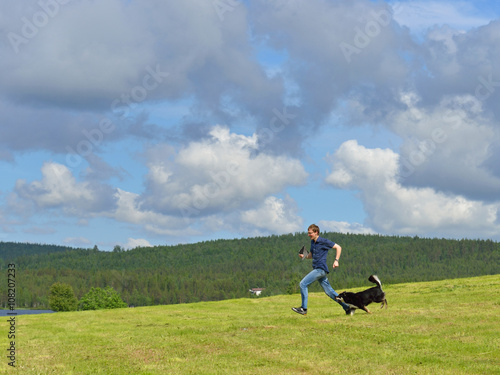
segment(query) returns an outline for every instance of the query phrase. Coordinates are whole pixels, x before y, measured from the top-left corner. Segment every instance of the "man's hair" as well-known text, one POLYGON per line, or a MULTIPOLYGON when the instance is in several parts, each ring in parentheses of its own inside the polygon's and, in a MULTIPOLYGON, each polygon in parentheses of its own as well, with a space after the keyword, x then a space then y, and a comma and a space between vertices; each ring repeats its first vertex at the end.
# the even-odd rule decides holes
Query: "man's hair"
POLYGON ((314 232, 318 233, 319 235, 320 231, 320 229, 316 224, 312 224, 308 227, 308 231, 311 230, 314 232))

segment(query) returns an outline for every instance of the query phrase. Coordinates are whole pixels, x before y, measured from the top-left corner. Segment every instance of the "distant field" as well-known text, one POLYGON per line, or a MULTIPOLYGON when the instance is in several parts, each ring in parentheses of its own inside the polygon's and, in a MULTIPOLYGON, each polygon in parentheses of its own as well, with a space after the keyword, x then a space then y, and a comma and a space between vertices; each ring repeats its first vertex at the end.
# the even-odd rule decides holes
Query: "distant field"
POLYGON ((346 316, 341 308, 322 293, 310 294, 308 316, 292 313, 291 307, 300 305, 300 294, 282 296, 112 310, 18 316, 16 323, 16 369, 7 365, 9 323, 3 317, 0 323, 1 348, 0 373, 7 374, 310 374, 500 374, 500 275, 409 284, 384 285, 389 305, 387 310, 371 304, 372 316, 358 310, 354 316, 346 316))

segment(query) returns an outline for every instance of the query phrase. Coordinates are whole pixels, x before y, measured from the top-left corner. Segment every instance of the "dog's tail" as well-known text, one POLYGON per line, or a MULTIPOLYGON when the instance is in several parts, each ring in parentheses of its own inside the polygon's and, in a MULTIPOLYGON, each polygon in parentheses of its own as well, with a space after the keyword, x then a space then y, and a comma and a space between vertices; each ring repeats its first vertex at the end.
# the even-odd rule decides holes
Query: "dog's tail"
POLYGON ((377 275, 371 275, 368 280, 373 283, 377 284, 378 286, 378 287, 382 288, 382 284, 380 280, 377 275))

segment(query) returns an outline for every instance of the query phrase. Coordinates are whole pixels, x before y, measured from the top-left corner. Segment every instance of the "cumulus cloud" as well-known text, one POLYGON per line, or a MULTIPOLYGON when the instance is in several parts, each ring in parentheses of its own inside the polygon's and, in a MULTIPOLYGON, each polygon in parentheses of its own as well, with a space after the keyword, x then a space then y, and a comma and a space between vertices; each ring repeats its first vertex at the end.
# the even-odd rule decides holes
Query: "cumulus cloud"
POLYGON ((338 232, 342 233, 361 234, 374 234, 376 233, 373 229, 366 227, 362 224, 358 223, 351 223, 343 221, 325 221, 323 220, 318 222, 318 227, 319 225, 321 231, 338 232))
POLYGON ((439 235, 466 236, 470 237, 491 236, 500 231, 500 224, 498 220, 500 209, 500 202, 489 203, 468 199, 461 195, 443 193, 430 188, 405 187, 398 182, 399 155, 389 149, 369 149, 359 145, 357 141, 351 140, 343 143, 335 153, 332 160, 332 170, 325 180, 328 184, 340 188, 348 188, 359 191, 363 203, 369 218, 369 225, 377 231, 384 233, 393 233, 405 235, 418 234, 428 236, 439 235))
POLYGON ((65 239, 64 237, 63 243, 64 243, 71 246, 81 246, 88 247, 92 244, 90 240, 88 238, 82 237, 66 237, 65 239))
POLYGON ((274 196, 283 192, 290 185, 298 186, 303 184, 307 176, 303 166, 298 160, 282 156, 275 156, 259 152, 258 135, 246 136, 234 133, 224 126, 214 126, 205 139, 192 142, 178 149, 166 144, 154 145, 146 151, 144 155, 148 168, 146 188, 142 195, 117 189, 116 196, 116 208, 107 215, 122 222, 140 226, 149 233, 160 235, 191 237, 199 235, 207 231, 231 231, 244 234, 267 233, 286 233, 300 230, 303 220, 298 216, 296 204, 288 195, 283 199, 274 196))
POLYGON ((263 203, 254 209, 248 210, 241 213, 241 219, 243 223, 250 224, 253 228, 257 228, 267 233, 283 234, 284 233, 293 233, 303 230, 303 221, 301 217, 297 215, 297 208, 294 201, 287 197, 284 199, 280 199, 271 195, 265 199, 263 203))
POLYGON ((482 102, 485 114, 494 114, 498 118, 500 111, 497 104, 500 98, 500 78, 495 67, 500 63, 500 45, 499 41, 500 25, 500 20, 496 20, 465 32, 461 32, 445 27, 437 28, 430 31, 422 44, 420 55, 423 64, 415 77, 414 86, 419 96, 423 99, 421 103, 431 107, 447 96, 453 95, 460 96, 473 96, 482 102))
POLYGON ((224 119, 235 117, 227 102, 233 102, 243 112, 254 116, 281 105, 282 85, 279 78, 269 79, 254 57, 248 38, 248 25, 245 6, 233 8, 230 16, 221 21, 217 8, 210 2, 151 1, 147 3, 106 0, 95 3, 87 1, 73 1, 62 4, 50 15, 33 1, 23 0, 27 8, 5 3, 1 12, 9 16, 0 19, 0 28, 7 30, 8 42, 0 45, 3 57, 0 67, 4 73, 0 79, 0 92, 10 100, 27 105, 42 104, 62 109, 96 110, 122 112, 124 107, 140 104, 146 101, 171 100, 193 97, 198 110, 207 111, 224 119), (33 26, 33 18, 45 13, 47 20, 42 27, 33 26))
MULTIPOLYGON (((2 74, 0 78, 0 106, 6 124, 0 128, 0 159, 13 161, 17 152, 35 149, 70 155, 80 159, 103 149, 110 143, 128 136, 137 139, 153 136, 165 138, 174 131, 163 123, 141 124, 147 103, 153 107, 163 102, 170 104, 177 100, 186 100, 190 102, 179 128, 205 120, 235 122, 249 119, 269 123, 274 117, 273 110, 282 110, 283 85, 279 75, 271 79, 256 59, 248 34, 246 6, 235 6, 222 18, 212 2, 151 1, 147 3, 106 0, 95 4, 88 1, 52 2, 48 8, 33 0, 0 4, 0 28, 6 36, 0 44, 2 74), (99 124, 104 118, 113 121, 114 128, 96 143, 85 135, 99 130, 99 124)), ((198 132, 181 130, 182 137, 190 139, 198 132)))
POLYGON ((16 183, 15 192, 19 198, 26 202, 31 202, 36 208, 41 210, 48 209, 61 209, 65 214, 84 217, 106 211, 113 203, 112 194, 114 190, 110 187, 100 184, 95 184, 88 182, 78 182, 67 167, 62 164, 47 162, 41 168, 42 176, 41 180, 35 181, 29 183, 24 180, 18 180, 16 183))
POLYGON ((124 248, 129 249, 133 249, 137 247, 150 247, 152 246, 148 240, 137 238, 139 239, 132 238, 128 238, 128 240, 126 244, 125 243, 124 248))
MULTIPOLYGON (((257 134, 246 136, 232 132, 226 127, 214 125, 206 139, 194 141, 177 149, 166 144, 153 145, 144 155, 149 169, 146 190, 140 194, 109 186, 99 182, 98 176, 88 170, 82 175, 83 181, 78 181, 68 167, 54 162, 47 162, 41 167, 42 179, 30 181, 18 180, 11 201, 13 206, 27 205, 35 210, 51 210, 66 215, 84 218, 100 215, 120 222, 137 226, 149 233, 160 236, 184 236, 196 236, 209 228, 223 230, 228 224, 234 230, 249 234, 258 230, 262 233, 291 232, 298 230, 302 225, 294 200, 288 196, 282 200, 274 195, 283 193, 288 186, 299 186, 305 183, 307 175, 300 161, 289 157, 272 155, 260 152, 257 134), (202 227, 196 220, 201 219, 202 227)), ((90 165, 95 167, 99 162, 90 165)))
POLYGON ((418 96, 406 93, 402 100, 407 106, 405 110, 396 112, 388 119, 395 132, 400 135, 403 141, 400 148, 401 158, 399 162, 401 166, 400 174, 406 186, 428 186, 440 191, 461 195, 476 200, 497 200, 500 189, 500 175, 487 166, 494 156, 493 147, 500 141, 496 121, 485 114, 483 102, 471 95, 457 96, 447 96, 432 108, 420 106, 418 96))
POLYGON ((2 75, 0 83, 3 92, 16 101, 28 103, 33 102, 78 108, 93 106, 100 107, 128 88, 128 82, 135 82, 138 74, 151 60, 152 55, 148 48, 150 39, 140 29, 134 19, 127 16, 123 3, 117 0, 106 0, 95 4, 87 1, 68 2, 53 10, 52 17, 37 4, 25 9, 19 9, 6 4, 2 6, 5 14, 9 14, 9 44, 3 47, 3 68, 7 68, 11 74, 2 75), (36 22, 36 16, 47 14, 46 22, 36 22), (129 55, 130 47, 136 51, 133 56, 129 55), (87 27, 90 21, 93 27, 87 27))
MULTIPOLYGON (((411 60, 416 47, 407 33, 393 20, 391 8, 385 4, 367 1, 333 2, 316 0, 305 2, 295 2, 283 1, 274 2, 260 1, 252 2, 250 6, 253 24, 253 32, 265 41, 269 47, 278 50, 286 50, 289 57, 283 66, 283 75, 298 87, 297 100, 301 105, 296 111, 301 125, 307 125, 307 130, 316 127, 328 120, 332 111, 342 109, 349 97, 356 97, 370 105, 366 110, 366 115, 379 118, 393 101, 391 90, 405 84, 409 70, 408 62, 402 57, 403 53, 411 60)), ((300 131, 300 127, 289 131, 300 131)))
POLYGON ((199 234, 198 232, 186 227, 186 224, 174 216, 164 215, 151 209, 145 209, 140 206, 139 194, 128 192, 118 189, 116 193, 117 203, 115 209, 109 212, 108 216, 122 222, 133 224, 143 228, 146 232, 164 236, 178 236, 182 235, 187 236, 199 234), (182 229, 182 234, 178 233, 182 229))
POLYGON ((246 136, 233 133, 227 128, 222 126, 216 126, 209 132, 209 137, 200 141, 191 143, 176 152, 170 147, 159 146, 148 151, 148 163, 147 190, 143 197, 143 206, 155 209, 173 215, 181 215, 187 219, 199 216, 205 216, 218 211, 233 211, 237 209, 245 209, 263 201, 270 195, 282 192, 288 186, 299 186, 305 183, 307 175, 300 161, 289 157, 269 155, 258 150, 258 135, 246 136))

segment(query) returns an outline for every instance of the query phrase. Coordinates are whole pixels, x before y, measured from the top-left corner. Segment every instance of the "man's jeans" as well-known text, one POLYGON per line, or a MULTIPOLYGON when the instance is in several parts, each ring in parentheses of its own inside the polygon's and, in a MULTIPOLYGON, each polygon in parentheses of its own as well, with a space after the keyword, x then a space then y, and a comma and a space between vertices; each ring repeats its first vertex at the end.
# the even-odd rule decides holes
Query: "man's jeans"
POLYGON ((302 299, 302 308, 307 309, 308 297, 308 286, 312 284, 313 282, 318 281, 326 294, 332 299, 336 302, 340 304, 345 310, 349 310, 349 305, 338 301, 334 298, 339 295, 331 286, 329 282, 327 277, 327 273, 323 270, 319 269, 313 269, 310 273, 305 276, 300 283, 300 287, 302 299))

